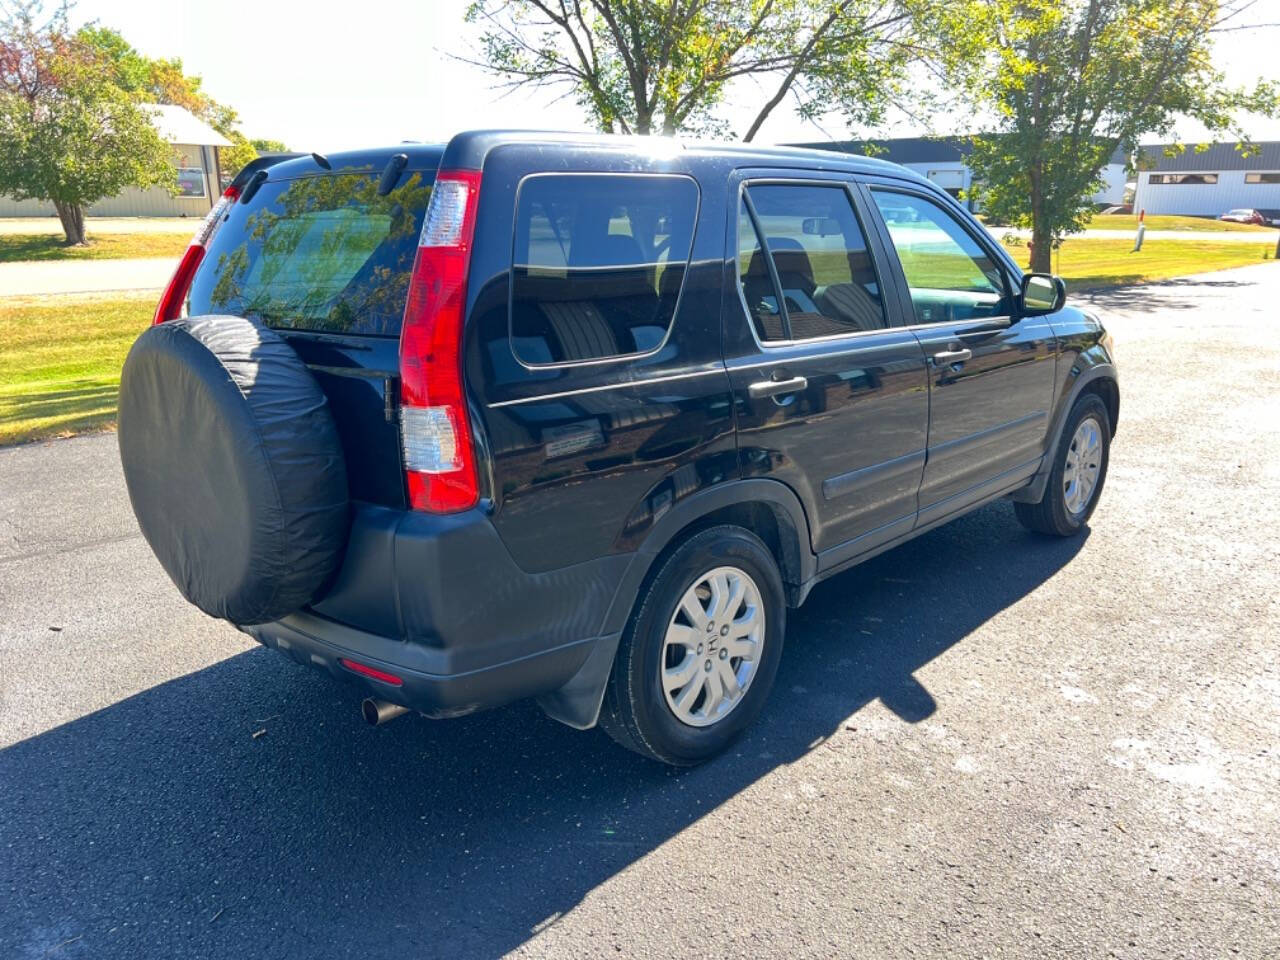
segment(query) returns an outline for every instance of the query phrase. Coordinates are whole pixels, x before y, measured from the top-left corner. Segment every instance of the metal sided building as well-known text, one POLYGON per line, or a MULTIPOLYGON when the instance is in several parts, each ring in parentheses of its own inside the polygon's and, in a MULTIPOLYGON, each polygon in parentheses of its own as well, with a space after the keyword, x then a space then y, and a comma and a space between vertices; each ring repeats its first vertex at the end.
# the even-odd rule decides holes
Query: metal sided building
POLYGON ((1141 146, 1138 179, 1133 208, 1151 214, 1218 216, 1230 210, 1241 208, 1280 212, 1280 141, 1252 143, 1248 157, 1234 142, 1213 143, 1201 151, 1191 146, 1179 153, 1176 145, 1163 144, 1141 146))
MULTIPOLYGON (((231 142, 184 108, 171 105, 148 105, 144 107, 152 116, 152 122, 163 139, 172 146, 174 164, 177 171, 177 195, 162 187, 140 189, 129 187, 112 197, 106 198, 90 206, 87 211, 89 216, 183 216, 204 217, 221 193, 218 148, 231 146, 231 142)), ((0 217, 34 217, 54 215, 53 203, 34 200, 17 201, 0 195, 0 217)))

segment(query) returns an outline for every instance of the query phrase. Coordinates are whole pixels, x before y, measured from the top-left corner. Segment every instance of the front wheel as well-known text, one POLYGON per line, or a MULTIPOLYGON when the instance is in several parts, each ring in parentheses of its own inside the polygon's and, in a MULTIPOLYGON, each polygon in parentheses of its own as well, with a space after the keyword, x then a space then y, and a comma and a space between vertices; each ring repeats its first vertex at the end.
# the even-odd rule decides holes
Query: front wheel
POLYGON ((1082 529, 1096 507, 1107 473, 1111 435, 1110 419, 1105 404, 1096 394, 1089 393, 1079 398, 1069 414, 1055 453, 1056 459, 1042 498, 1038 503, 1014 502, 1015 512, 1020 523, 1033 531, 1056 536, 1073 536, 1082 529))
POLYGON ((785 603, 780 575, 772 554, 755 535, 740 527, 721 525, 694 534, 667 557, 641 597, 619 649, 602 708, 600 725, 620 744, 650 758, 674 765, 694 765, 718 753, 760 714, 774 680, 780 661, 785 624, 785 603))

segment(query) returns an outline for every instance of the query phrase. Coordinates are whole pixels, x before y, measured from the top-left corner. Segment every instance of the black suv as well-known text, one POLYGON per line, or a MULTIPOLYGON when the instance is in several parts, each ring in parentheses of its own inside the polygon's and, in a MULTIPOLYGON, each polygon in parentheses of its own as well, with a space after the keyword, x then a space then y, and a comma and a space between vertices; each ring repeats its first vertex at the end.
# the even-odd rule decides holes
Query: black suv
POLYGON ((185 597, 271 647, 364 687, 366 717, 376 724, 408 710, 445 718, 533 696, 550 716, 581 729, 599 723, 623 745, 669 764, 693 764, 716 753, 761 711, 780 663, 787 607, 799 606, 815 583, 998 497, 1010 497, 1023 524, 1044 534, 1075 535, 1091 515, 1103 484, 1120 400, 1109 340, 1097 319, 1064 304, 1065 286, 1055 277, 1024 273, 963 208, 926 180, 891 163, 818 151, 512 132, 470 132, 441 145, 263 159, 241 173, 201 229, 123 371, 118 437, 130 495, 143 532, 185 597))

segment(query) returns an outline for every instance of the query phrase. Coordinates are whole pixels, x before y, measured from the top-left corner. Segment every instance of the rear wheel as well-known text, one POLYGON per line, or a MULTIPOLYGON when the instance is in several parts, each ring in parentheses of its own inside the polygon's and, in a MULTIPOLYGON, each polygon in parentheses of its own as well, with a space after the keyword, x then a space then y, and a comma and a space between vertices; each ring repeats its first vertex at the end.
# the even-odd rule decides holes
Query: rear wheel
POLYGON ((694 534, 667 557, 641 597, 619 649, 602 708, 600 725, 621 745, 656 760, 675 765, 696 765, 719 752, 759 715, 772 685, 780 661, 785 624, 785 603, 780 575, 772 555, 758 537, 741 527, 723 525, 694 534))
POLYGON ((1055 454, 1057 458, 1041 500, 1036 503, 1014 502, 1015 512, 1021 524, 1034 531, 1055 536, 1073 536, 1082 529, 1096 507, 1107 473, 1111 432, 1110 421, 1105 404, 1096 394, 1089 393, 1079 398, 1069 414, 1055 454))

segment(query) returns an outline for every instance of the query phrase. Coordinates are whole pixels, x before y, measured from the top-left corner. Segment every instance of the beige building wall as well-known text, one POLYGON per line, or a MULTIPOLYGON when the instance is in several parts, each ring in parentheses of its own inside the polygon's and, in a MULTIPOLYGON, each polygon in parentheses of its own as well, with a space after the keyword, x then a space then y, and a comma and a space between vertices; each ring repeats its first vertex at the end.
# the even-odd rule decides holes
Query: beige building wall
MULTIPOLYGON (((215 153, 216 148, 192 144, 174 144, 175 164, 183 172, 182 181, 188 190, 202 189, 202 194, 194 196, 173 196, 165 188, 155 187, 144 189, 127 187, 119 194, 91 205, 87 212, 89 216, 186 216, 203 218, 211 208, 212 200, 218 193, 215 153)), ((25 217, 56 216, 52 202, 33 200, 17 201, 0 195, 0 217, 25 217)))

